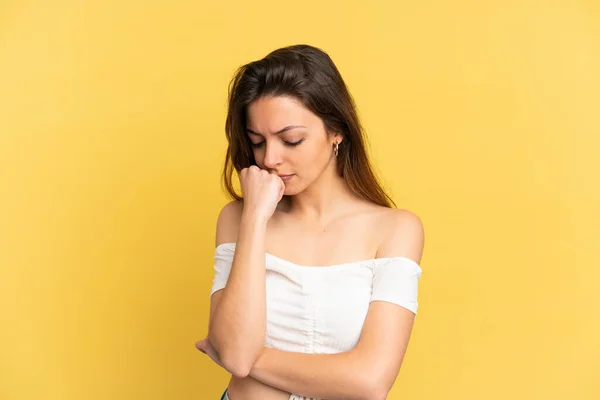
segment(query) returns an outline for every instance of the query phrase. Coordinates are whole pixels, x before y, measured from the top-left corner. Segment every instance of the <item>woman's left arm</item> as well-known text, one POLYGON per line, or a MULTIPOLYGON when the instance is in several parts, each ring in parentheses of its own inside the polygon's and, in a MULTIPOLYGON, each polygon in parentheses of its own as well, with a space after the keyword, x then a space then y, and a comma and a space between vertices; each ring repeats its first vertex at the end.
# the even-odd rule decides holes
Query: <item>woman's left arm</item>
POLYGON ((323 399, 384 400, 392 386, 399 371, 408 343, 414 320, 414 313, 398 305, 380 301, 375 301, 371 303, 359 342, 355 348, 346 352, 331 354, 315 354, 295 353, 265 348, 248 374, 255 379, 270 386, 295 394, 323 399))
MULTIPOLYGON (((315 354, 293 353, 265 348, 250 371, 250 376, 264 383, 288 392, 310 397, 334 400, 339 399, 374 400, 385 399, 399 372, 409 341, 415 317, 415 312, 385 299, 394 299, 394 293, 384 291, 410 291, 411 286, 394 288, 395 283, 392 274, 389 284, 384 284, 378 296, 372 298, 359 340, 354 349, 346 352, 334 354, 315 354)), ((379 247, 377 257, 404 257, 420 264, 424 244, 424 230, 420 218, 406 210, 394 210, 390 218, 385 219, 389 223, 385 241, 379 247)), ((388 276, 380 276, 380 281, 385 282, 388 276)))

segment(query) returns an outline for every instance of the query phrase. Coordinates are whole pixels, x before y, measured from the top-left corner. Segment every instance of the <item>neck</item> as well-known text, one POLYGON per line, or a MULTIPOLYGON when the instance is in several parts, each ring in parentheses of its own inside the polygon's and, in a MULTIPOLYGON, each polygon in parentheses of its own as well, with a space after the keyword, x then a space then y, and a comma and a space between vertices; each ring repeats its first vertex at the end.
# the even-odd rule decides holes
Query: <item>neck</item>
POLYGON ((342 177, 338 175, 336 163, 332 161, 327 168, 315 182, 300 193, 289 198, 289 211, 299 216, 304 219, 309 219, 322 221, 331 219, 343 211, 340 205, 340 200, 352 199, 356 197, 352 192, 342 177))

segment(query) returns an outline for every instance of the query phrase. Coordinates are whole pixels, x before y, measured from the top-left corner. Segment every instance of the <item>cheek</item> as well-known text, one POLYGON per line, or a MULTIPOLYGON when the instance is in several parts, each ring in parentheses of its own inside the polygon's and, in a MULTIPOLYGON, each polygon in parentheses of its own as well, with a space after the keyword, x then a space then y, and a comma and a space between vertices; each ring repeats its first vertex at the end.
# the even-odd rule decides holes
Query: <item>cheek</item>
POLYGON ((326 164, 329 160, 331 153, 330 151, 331 147, 325 142, 326 143, 321 142, 316 147, 313 152, 314 154, 314 161, 319 163, 320 164, 326 164))
POLYGON ((302 162, 307 172, 310 172, 310 175, 318 175, 326 166, 329 160, 329 154, 326 147, 321 144, 312 146, 309 150, 308 148, 302 158, 302 162))

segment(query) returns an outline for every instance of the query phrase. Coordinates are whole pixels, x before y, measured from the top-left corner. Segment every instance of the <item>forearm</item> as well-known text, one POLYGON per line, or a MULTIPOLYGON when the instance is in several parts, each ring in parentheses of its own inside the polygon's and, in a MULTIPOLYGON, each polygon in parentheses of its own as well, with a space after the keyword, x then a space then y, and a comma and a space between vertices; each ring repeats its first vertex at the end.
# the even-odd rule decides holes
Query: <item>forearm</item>
POLYGON ((378 392, 373 382, 370 369, 358 352, 352 350, 345 352, 333 354, 311 354, 287 352, 268 348, 264 348, 250 372, 250 376, 259 381, 282 390, 307 397, 312 397, 331 400, 341 399, 350 400, 374 400, 385 399, 385 395, 378 392))
MULTIPOLYGON (((229 277, 209 329, 208 337, 228 370, 249 370, 263 349, 266 330, 265 248, 266 220, 251 216, 242 216, 235 253, 229 277)), ((237 375, 243 375, 242 371, 237 375)))

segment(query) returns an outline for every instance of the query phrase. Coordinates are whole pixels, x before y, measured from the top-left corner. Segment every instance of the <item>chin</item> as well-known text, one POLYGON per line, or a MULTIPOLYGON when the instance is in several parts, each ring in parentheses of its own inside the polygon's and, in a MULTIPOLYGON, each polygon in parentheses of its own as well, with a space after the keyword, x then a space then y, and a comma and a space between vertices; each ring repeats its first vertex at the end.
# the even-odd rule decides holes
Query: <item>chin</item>
POLYGON ((288 196, 292 196, 297 194, 301 192, 304 189, 300 187, 297 186, 299 185, 293 185, 293 184, 289 186, 287 184, 284 191, 284 195, 288 196))

